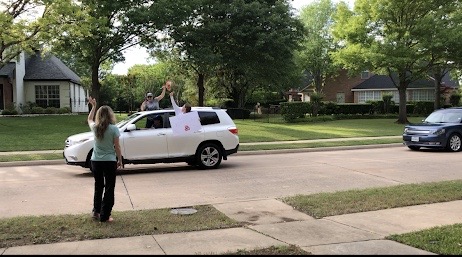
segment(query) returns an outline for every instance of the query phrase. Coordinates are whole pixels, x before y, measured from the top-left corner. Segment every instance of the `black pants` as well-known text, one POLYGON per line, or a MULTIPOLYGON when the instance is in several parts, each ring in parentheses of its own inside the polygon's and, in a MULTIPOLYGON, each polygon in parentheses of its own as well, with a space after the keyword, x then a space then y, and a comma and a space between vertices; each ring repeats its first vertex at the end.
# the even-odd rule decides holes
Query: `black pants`
POLYGON ((100 213, 100 221, 107 221, 111 215, 112 209, 114 205, 114 194, 116 179, 117 162, 111 161, 93 161, 91 162, 93 174, 95 180, 94 189, 93 212, 100 213))

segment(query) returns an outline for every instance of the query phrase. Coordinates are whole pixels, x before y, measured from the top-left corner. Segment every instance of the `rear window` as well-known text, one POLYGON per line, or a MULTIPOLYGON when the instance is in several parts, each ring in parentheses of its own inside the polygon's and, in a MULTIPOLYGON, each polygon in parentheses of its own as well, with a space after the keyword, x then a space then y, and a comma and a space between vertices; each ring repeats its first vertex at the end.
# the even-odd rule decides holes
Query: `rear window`
POLYGON ((203 111, 199 111, 198 113, 200 118, 201 125, 208 125, 221 123, 220 122, 218 115, 214 112, 203 111))

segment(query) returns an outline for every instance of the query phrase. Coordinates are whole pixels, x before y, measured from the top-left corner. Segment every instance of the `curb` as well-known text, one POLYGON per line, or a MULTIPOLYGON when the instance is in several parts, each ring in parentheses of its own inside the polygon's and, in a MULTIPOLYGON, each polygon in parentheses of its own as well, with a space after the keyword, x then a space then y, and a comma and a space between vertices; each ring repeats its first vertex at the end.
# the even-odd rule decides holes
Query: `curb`
MULTIPOLYGON (((233 156, 250 155, 259 155, 274 154, 289 153, 312 152, 330 151, 337 150, 344 150, 365 149, 382 148, 395 147, 399 147, 404 145, 401 143, 394 143, 392 144, 383 144, 367 145, 345 146, 324 147, 312 148, 305 148, 287 149, 269 150, 247 151, 242 151, 238 152, 233 156)), ((67 164, 62 158, 57 160, 45 160, 27 161, 5 162, 0 162, 0 167, 30 166, 39 165, 54 165, 67 164)))

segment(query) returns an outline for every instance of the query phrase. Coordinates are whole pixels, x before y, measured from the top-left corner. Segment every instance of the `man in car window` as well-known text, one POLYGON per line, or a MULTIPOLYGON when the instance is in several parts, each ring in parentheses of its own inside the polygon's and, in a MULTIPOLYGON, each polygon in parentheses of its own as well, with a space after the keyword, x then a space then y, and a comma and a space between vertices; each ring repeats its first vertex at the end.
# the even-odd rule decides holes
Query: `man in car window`
POLYGON ((156 128, 155 129, 159 128, 163 128, 163 124, 162 117, 163 116, 157 115, 153 118, 153 124, 152 128, 156 128))

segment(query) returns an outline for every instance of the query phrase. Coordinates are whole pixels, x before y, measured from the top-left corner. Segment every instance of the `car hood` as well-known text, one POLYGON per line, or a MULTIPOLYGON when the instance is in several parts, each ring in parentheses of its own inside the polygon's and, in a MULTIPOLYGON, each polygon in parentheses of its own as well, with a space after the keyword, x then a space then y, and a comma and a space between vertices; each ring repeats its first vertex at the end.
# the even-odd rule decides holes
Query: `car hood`
POLYGON ((447 129, 455 126, 459 126, 462 124, 456 123, 420 123, 416 124, 410 124, 405 126, 405 129, 415 131, 433 131, 437 130, 441 128, 445 128, 447 129))
POLYGON ((85 132, 73 135, 68 137, 67 140, 74 142, 79 142, 86 139, 93 139, 94 137, 94 136, 93 132, 89 131, 91 132, 85 132))

